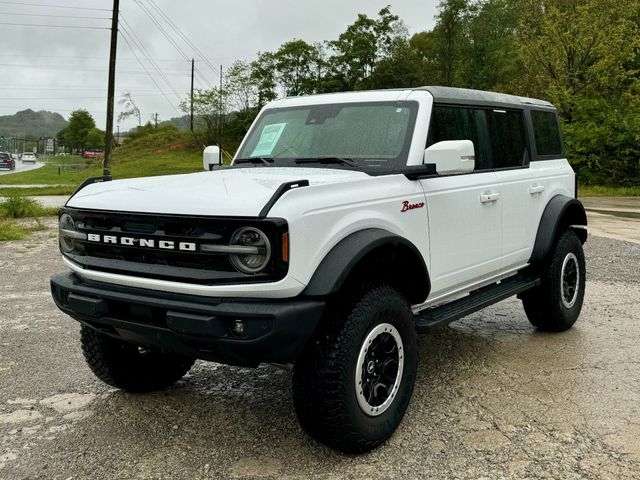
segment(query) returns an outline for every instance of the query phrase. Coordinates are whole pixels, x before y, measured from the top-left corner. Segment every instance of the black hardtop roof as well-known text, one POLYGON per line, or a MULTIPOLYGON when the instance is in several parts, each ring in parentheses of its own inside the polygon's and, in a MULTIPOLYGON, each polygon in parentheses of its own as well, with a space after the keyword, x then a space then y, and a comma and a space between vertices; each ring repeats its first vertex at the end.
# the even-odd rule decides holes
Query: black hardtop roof
POLYGON ((555 107, 549 102, 542 100, 494 92, 441 86, 425 86, 416 88, 414 90, 426 90, 433 96, 436 103, 460 104, 484 106, 493 106, 509 108, 537 107, 541 107, 555 110, 555 107))

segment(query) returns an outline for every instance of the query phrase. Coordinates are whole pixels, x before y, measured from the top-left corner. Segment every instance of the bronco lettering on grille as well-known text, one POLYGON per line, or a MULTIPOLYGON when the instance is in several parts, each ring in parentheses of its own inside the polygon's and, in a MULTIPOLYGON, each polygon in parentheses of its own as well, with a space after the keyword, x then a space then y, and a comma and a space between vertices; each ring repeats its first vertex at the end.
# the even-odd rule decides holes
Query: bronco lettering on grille
POLYGON ((154 239, 127 237, 118 237, 114 235, 109 235, 91 234, 91 233, 87 235, 87 240, 90 242, 106 244, 110 244, 128 246, 137 246, 141 248, 156 248, 166 250, 175 250, 191 252, 197 251, 197 244, 192 242, 177 242, 170 240, 161 240, 157 241, 154 239))

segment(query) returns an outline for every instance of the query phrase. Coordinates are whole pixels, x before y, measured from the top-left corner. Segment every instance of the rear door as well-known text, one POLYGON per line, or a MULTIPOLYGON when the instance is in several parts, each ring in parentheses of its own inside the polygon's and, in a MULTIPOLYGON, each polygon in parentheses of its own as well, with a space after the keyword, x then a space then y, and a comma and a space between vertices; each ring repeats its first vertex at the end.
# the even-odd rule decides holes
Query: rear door
POLYGON ((540 192, 545 188, 538 180, 532 177, 530 167, 531 149, 529 145, 524 111, 517 109, 496 109, 485 110, 488 142, 491 153, 491 163, 495 171, 502 200, 502 223, 503 227, 502 246, 502 266, 503 270, 521 266, 527 262, 531 252, 531 236, 537 228, 537 222, 531 221, 541 199, 540 192))
POLYGON ((429 130, 427 146, 446 140, 472 140, 476 155, 476 171, 466 174, 442 176, 421 180, 425 192, 429 221, 432 298, 455 290, 490 276, 499 270, 502 245, 501 201, 498 194, 498 182, 494 172, 486 168, 486 153, 479 140, 483 125, 483 112, 473 107, 434 105, 429 130))

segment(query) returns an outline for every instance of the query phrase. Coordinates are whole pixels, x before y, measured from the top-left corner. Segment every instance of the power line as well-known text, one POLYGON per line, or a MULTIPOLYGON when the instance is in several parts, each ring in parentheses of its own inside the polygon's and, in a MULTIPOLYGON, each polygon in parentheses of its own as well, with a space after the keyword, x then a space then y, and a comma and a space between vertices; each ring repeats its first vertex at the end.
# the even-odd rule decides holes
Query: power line
MULTIPOLYGON (((153 13, 139 0, 135 0, 135 2, 139 7, 147 16, 157 28, 160 32, 169 42, 174 48, 187 62, 191 63, 191 58, 182 50, 178 44, 174 39, 166 30, 157 19, 153 13)), ((208 83, 205 76, 204 84, 208 83)))
POLYGON ((190 60, 188 56, 183 52, 174 40, 170 37, 166 31, 149 10, 139 1, 135 0, 135 2, 138 6, 150 19, 154 23, 158 29, 163 35, 174 47, 178 52, 186 61, 190 60))
MULTIPOLYGON (((0 63, 0 66, 8 67, 31 68, 43 69, 62 70, 69 70, 69 66, 59 65, 42 65, 22 64, 0 63)), ((73 66, 74 71, 97 72, 104 72, 105 68, 91 68, 77 67, 73 66)), ((180 71, 163 71, 163 74, 167 75, 188 76, 188 72, 180 71)), ((137 74, 145 74, 147 71, 126 69, 118 71, 122 73, 137 74)))
MULTIPOLYGON (((87 90, 104 91, 104 87, 89 87, 73 85, 57 86, 52 87, 46 85, 40 86, 6 85, 0 84, 0 88, 4 89, 15 90, 62 90, 66 91, 73 90, 87 90)), ((122 89, 134 89, 139 92, 155 92, 155 89, 139 89, 134 86, 129 87, 119 87, 122 89)))
POLYGON ((11 26, 19 26, 34 27, 57 28, 80 29, 103 30, 111 30, 106 27, 95 27, 85 26, 65 25, 43 24, 28 24, 20 23, 4 22, 0 22, 0 25, 11 26))
POLYGON ((149 4, 156 10, 161 17, 179 36, 202 60, 211 70, 215 76, 219 77, 218 71, 206 57, 195 45, 188 37, 171 19, 155 2, 154 0, 149 0, 149 4))
MULTIPOLYGON (((173 104, 168 97, 164 92, 155 79, 148 71, 136 53, 132 45, 126 37, 130 35, 126 29, 122 25, 121 28, 122 36, 131 51, 131 52, 145 70, 150 79, 154 83, 169 105, 179 113, 179 111, 173 104)), ((133 42, 133 38, 131 36, 132 40, 133 42)))
POLYGON ((27 6, 51 8, 70 9, 79 10, 104 11, 109 12, 112 11, 108 9, 74 6, 67 6, 47 4, 40 4, 28 3, 12 1, 0 1, 0 4, 27 6))
POLYGON ((13 16, 18 16, 41 17, 59 18, 74 19, 84 19, 105 20, 111 20, 111 18, 107 17, 82 16, 66 15, 43 14, 25 13, 20 13, 0 12, 0 14, 4 15, 13 16))
MULTIPOLYGON (((100 57, 96 56, 61 55, 49 55, 33 54, 11 53, 0 53, 0 57, 41 58, 49 58, 72 59, 95 60, 104 61, 109 59, 105 56, 100 57)), ((185 59, 172 59, 166 58, 162 59, 158 58, 152 58, 152 60, 156 62, 178 63, 185 64, 185 59)), ((123 57, 119 56, 117 61, 136 61, 136 59, 132 57, 123 57)), ((202 62, 201 60, 195 59, 196 63, 202 62)))
POLYGON ((133 40, 135 45, 139 48, 143 55, 146 59, 156 71, 166 84, 173 92, 177 94, 177 92, 169 81, 164 70, 160 69, 158 65, 152 60, 148 50, 146 48, 135 32, 130 26, 123 16, 122 20, 123 22, 123 29, 126 25, 126 29, 129 33, 129 37, 133 40))
MULTIPOLYGON (((0 97, 0 100, 6 101, 7 100, 11 101, 14 100, 21 100, 19 101, 28 100, 64 101, 75 100, 91 100, 104 99, 104 96, 90 96, 86 97, 78 96, 76 97, 0 97)), ((163 94, 156 93, 152 94, 136 94, 136 97, 152 97, 161 95, 163 94)))

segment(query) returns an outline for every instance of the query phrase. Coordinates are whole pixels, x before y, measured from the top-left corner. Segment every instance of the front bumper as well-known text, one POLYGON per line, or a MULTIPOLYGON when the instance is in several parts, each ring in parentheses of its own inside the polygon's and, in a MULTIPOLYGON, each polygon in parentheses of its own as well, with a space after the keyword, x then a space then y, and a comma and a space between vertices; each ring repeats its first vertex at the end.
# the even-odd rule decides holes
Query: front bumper
POLYGON ((322 300, 298 298, 282 300, 216 298, 153 291, 95 282, 83 279, 71 272, 55 274, 51 280, 52 295, 58 308, 80 322, 105 334, 133 343, 201 359, 242 366, 256 366, 260 363, 293 363, 312 335, 322 316, 326 304, 322 300), (244 324, 244 331, 240 336, 231 330, 238 319, 244 324))

